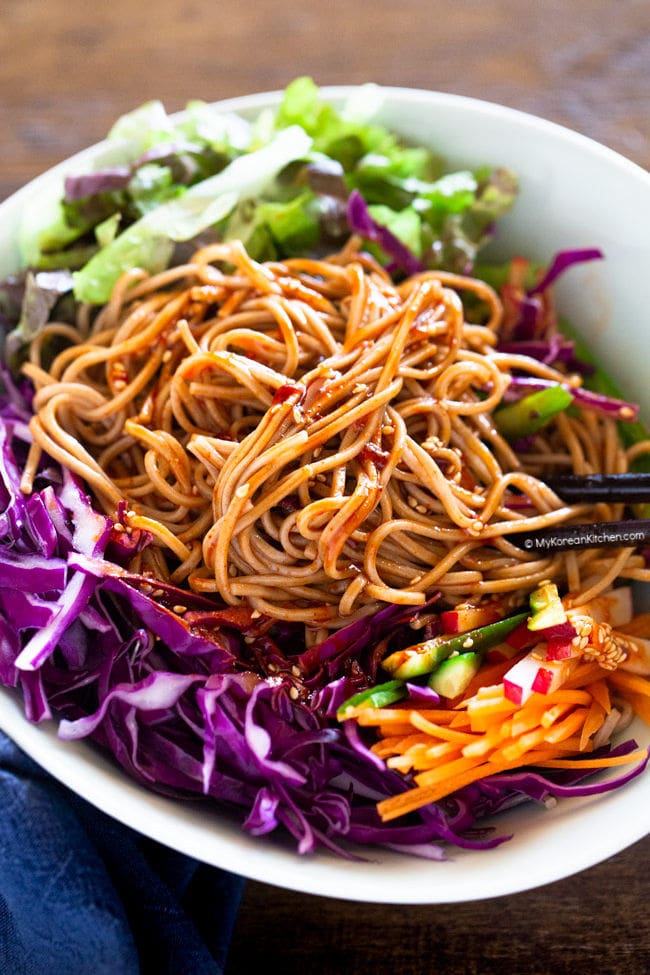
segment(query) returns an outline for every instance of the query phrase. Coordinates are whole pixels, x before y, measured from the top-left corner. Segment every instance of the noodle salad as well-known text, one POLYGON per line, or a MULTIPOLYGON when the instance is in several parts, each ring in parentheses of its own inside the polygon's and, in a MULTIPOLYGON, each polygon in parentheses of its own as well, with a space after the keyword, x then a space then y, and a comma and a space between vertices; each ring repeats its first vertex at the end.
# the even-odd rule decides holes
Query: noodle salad
POLYGON ((162 794, 232 810, 253 836, 285 830, 303 854, 322 846, 355 857, 355 844, 376 845, 441 860, 449 845, 482 850, 505 841, 482 821, 524 800, 544 803, 616 789, 646 768, 648 753, 622 734, 636 714, 650 724, 650 614, 634 613, 632 583, 650 581, 643 483, 650 447, 635 404, 625 400, 554 307, 553 284, 575 264, 604 258, 597 249, 560 252, 546 268, 518 256, 500 267, 482 263, 482 251, 517 198, 517 177, 505 168, 449 172, 430 150, 407 145, 372 120, 378 91, 369 85, 339 111, 326 104, 309 78, 290 84, 278 109, 250 123, 195 102, 179 122, 154 103, 122 118, 111 133, 109 162, 66 178, 63 197, 27 206, 21 239, 25 270, 1 285, 4 390, 0 406, 0 589, 0 682, 20 689, 30 721, 57 718, 62 739, 92 738, 136 779, 162 794))

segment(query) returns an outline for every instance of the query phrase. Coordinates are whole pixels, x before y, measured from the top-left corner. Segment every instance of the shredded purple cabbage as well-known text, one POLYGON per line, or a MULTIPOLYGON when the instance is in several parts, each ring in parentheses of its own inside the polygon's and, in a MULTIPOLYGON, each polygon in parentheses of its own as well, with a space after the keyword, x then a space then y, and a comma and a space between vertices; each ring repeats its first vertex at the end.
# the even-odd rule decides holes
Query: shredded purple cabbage
POLYGON ((549 312, 545 299, 545 293, 563 272, 577 264, 603 258, 602 252, 596 248, 574 249, 558 252, 538 283, 526 291, 521 291, 509 284, 505 285, 504 290, 510 302, 514 304, 516 319, 509 329, 508 344, 528 343, 531 351, 512 349, 550 363, 556 360, 569 361, 580 371, 589 371, 589 367, 583 363, 574 362, 572 354, 566 349, 556 345, 557 336, 549 333, 551 326, 555 324, 555 315, 549 312))
POLYGON ((368 205, 360 192, 355 189, 349 194, 346 211, 350 230, 379 245, 386 254, 391 257, 393 262, 392 266, 408 275, 412 275, 424 270, 424 264, 386 227, 376 221, 369 212, 368 205))
POLYGON ((546 339, 516 339, 499 343, 497 348, 499 352, 527 356, 548 365, 563 363, 572 371, 588 376, 594 372, 594 366, 577 358, 575 354, 575 343, 556 333, 546 339))
POLYGON ((527 292, 529 298, 542 293, 550 287, 565 270, 577 264, 604 258, 603 252, 596 248, 588 248, 584 249, 571 249, 557 253, 546 272, 538 283, 527 292))

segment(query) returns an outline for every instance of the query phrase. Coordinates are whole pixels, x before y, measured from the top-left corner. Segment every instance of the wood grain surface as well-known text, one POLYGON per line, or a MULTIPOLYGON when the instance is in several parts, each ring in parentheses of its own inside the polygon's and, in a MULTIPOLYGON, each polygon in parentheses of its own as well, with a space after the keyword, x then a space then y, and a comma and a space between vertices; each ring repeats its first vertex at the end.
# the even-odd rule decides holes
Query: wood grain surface
MULTIPOLYGON (((560 122, 612 147, 644 167, 650 167, 650 3, 646 0, 463 0, 444 3, 433 0, 349 0, 258 2, 179 0, 89 2, 85 0, 0 0, 0 199, 49 166, 103 136, 116 116, 150 98, 161 98, 169 109, 180 109, 190 97, 211 100, 254 91, 280 88, 298 74, 311 74, 320 85, 368 81, 443 90, 496 101, 560 122)), ((282 973, 436 975, 541 975, 596 972, 600 975, 646 975, 650 970, 649 837, 603 864, 555 884, 517 895, 466 904, 408 907, 370 906, 298 894, 255 882, 248 885, 231 952, 228 975, 274 970, 282 973)), ((615 219, 604 201, 603 219, 615 219)))

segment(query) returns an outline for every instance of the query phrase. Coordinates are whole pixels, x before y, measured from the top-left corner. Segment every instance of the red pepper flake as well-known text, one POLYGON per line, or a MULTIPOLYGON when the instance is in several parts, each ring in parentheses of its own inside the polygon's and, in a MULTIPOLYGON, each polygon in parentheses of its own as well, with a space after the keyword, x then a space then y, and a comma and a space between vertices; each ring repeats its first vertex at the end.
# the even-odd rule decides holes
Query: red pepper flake
POLYGON ((292 383, 286 383, 278 388, 275 393, 273 399, 273 405, 281 405, 287 401, 296 394, 300 394, 301 398, 304 393, 304 386, 292 383))
POLYGON ((360 452, 360 459, 362 463, 371 463, 375 465, 378 470, 383 470, 389 458, 389 452, 384 450, 372 442, 365 445, 360 452))

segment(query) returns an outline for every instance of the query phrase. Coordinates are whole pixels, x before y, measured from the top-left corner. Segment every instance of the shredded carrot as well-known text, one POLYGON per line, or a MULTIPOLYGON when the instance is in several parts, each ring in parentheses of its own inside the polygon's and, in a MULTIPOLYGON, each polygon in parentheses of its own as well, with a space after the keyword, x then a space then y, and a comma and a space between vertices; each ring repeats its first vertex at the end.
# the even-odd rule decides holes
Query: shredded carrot
POLYGON ((464 747, 456 742, 443 742, 429 747, 427 751, 427 755, 429 759, 434 760, 454 754, 464 753, 464 747))
POLYGON ((561 769, 578 769, 586 767, 597 769, 598 768, 605 768, 618 766, 647 760, 648 752, 644 749, 639 749, 626 755, 598 758, 568 759, 552 759, 535 763, 541 767, 561 769))
POLYGON ((646 696, 626 692, 625 697, 631 705, 635 713, 648 725, 650 725, 650 699, 646 696))
POLYGON ((571 674, 558 689, 547 694, 533 693, 522 703, 516 704, 506 696, 502 678, 513 661, 488 666, 482 669, 461 698, 447 702, 449 707, 421 708, 400 705, 388 708, 363 708, 356 717, 359 724, 375 728, 378 738, 372 749, 389 767, 413 775, 416 787, 378 803, 377 808, 383 820, 389 820, 441 799, 482 778, 523 767, 596 770, 646 760, 646 752, 642 748, 626 756, 593 758, 594 739, 612 708, 611 697, 613 693, 626 699, 641 718, 650 725, 650 679, 622 670, 607 671, 595 661, 578 660, 571 674))
MULTIPOLYGON (((435 802, 485 776, 485 767, 481 765, 455 772, 446 783, 437 783, 426 786, 421 786, 378 803, 377 809, 382 819, 387 821, 415 810, 431 802, 435 802)), ((529 763, 542 768, 558 768, 563 769, 588 767, 596 769, 643 761, 647 759, 647 752, 641 749, 627 755, 600 759, 587 758, 578 760, 552 758, 552 751, 540 751, 529 754, 529 763)), ((522 764, 519 759, 504 761, 492 770, 491 774, 512 770, 522 764)))
POLYGON ((617 687, 623 690, 632 692, 639 695, 650 697, 650 680, 640 676, 630 673, 617 670, 609 674, 609 680, 617 687))
MULTIPOLYGON (((421 786, 382 801, 376 806, 382 820, 387 821, 415 810, 426 804, 436 801, 485 776, 485 767, 481 765, 455 774, 447 782, 432 785, 425 787, 421 786)), ((491 770, 492 774, 513 769, 521 765, 520 760, 512 762, 503 762, 498 767, 491 770)), ((538 758, 550 759, 555 753, 551 750, 538 753, 538 758)))
POLYGON ((540 719, 540 723, 543 727, 548 728, 556 721, 571 710, 572 706, 570 703, 566 704, 558 703, 545 710, 540 719))
POLYGON ((452 760, 437 768, 422 772, 415 777, 415 781, 422 787, 432 785, 436 783, 442 782, 448 777, 463 773, 479 765, 483 765, 481 757, 473 758, 460 757, 452 760))
POLYGON ((603 671, 599 664, 595 662, 580 663, 563 685, 563 689, 571 689, 585 686, 603 676, 603 671))
POLYGON ((608 687, 606 681, 602 678, 589 684, 586 689, 604 710, 607 715, 611 710, 611 701, 608 687))
POLYGON ((595 699, 592 704, 582 726, 580 741, 580 750, 583 751, 587 746, 590 739, 602 725, 604 720, 605 712, 600 702, 595 699))
POLYGON ((436 724, 427 719, 422 713, 416 712, 412 712, 411 721, 414 726, 420 730, 432 736, 443 740, 467 743, 476 740, 476 736, 466 733, 443 727, 442 725, 436 724))
MULTIPOLYGON (((551 729, 544 731, 543 739, 551 744, 555 744, 569 737, 580 729, 584 724, 589 713, 589 709, 585 708, 581 708, 575 710, 559 723, 554 725, 551 729)), ((598 726, 599 728, 602 723, 602 719, 598 726)))

